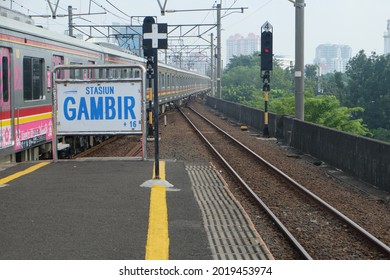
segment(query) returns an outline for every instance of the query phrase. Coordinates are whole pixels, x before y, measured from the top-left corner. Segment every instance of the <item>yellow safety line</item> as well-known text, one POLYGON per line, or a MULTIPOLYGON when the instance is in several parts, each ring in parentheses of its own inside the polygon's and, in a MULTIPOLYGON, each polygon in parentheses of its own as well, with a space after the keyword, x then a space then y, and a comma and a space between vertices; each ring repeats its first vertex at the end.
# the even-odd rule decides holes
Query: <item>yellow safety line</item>
MULTIPOLYGON (((157 184, 152 186, 151 192, 150 203, 149 220, 147 241, 146 246, 146 253, 145 260, 169 260, 169 245, 168 222, 168 213, 166 199, 166 187, 157 184)), ((160 176, 162 180, 165 180, 165 161, 160 161, 159 169, 160 171, 160 176)), ((154 177, 154 170, 153 172, 153 179, 154 177)))
POLYGON ((49 162, 43 162, 38 164, 37 164, 24 170, 13 174, 4 178, 0 179, 0 185, 3 185, 13 180, 30 173, 33 172, 38 169, 51 163, 49 162))

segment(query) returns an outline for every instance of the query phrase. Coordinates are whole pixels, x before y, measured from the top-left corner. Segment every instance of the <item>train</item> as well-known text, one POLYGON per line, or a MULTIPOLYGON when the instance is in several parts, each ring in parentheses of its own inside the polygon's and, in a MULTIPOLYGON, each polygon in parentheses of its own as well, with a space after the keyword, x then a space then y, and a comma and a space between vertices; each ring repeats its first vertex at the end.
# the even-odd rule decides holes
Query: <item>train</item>
MULTIPOLYGON (((131 64, 146 65, 146 60, 116 46, 86 42, 80 39, 56 33, 30 23, 7 17, 1 12, 0 17, 0 156, 0 162, 16 162, 48 159, 52 158, 53 123, 52 118, 52 70, 59 65, 81 65, 131 64)), ((198 93, 207 93, 210 89, 211 83, 209 77, 190 71, 159 63, 158 77, 159 81, 159 104, 171 104, 198 93)), ((102 135, 87 135, 61 138, 62 146, 73 148, 72 154, 83 151, 96 142, 101 141, 102 135)), ((69 70, 59 74, 69 78, 76 78, 85 79, 85 72, 76 70, 69 70)), ((119 78, 122 73, 107 73, 103 75, 113 75, 119 78)))

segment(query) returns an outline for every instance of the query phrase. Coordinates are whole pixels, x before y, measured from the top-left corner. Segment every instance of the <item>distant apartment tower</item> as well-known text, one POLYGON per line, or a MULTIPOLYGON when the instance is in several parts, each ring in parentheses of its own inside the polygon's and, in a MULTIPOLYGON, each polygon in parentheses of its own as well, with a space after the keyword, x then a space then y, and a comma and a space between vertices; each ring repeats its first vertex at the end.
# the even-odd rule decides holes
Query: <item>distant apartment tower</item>
POLYGON ((390 54, 390 18, 387 22, 387 31, 385 32, 384 39, 384 54, 390 54))
POLYGON ((339 72, 345 72, 348 61, 350 60, 352 55, 352 51, 351 47, 347 45, 325 44, 320 44, 316 49, 316 56, 314 62, 315 65, 316 63, 319 67, 320 71, 319 75, 323 75, 328 73, 339 72))
POLYGON ((229 64, 229 60, 235 56, 246 55, 250 55, 254 53, 255 52, 260 50, 260 36, 256 35, 253 33, 249 33, 247 37, 245 38, 240 34, 235 34, 234 36, 230 36, 227 40, 227 61, 229 64))

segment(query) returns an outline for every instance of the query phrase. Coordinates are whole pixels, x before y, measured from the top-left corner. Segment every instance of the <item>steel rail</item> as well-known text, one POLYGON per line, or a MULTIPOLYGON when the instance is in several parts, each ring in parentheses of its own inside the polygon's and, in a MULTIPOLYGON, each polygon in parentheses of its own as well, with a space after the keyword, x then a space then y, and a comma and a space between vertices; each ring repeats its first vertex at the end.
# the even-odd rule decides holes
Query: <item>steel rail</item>
POLYGON ((194 109, 190 107, 187 107, 203 119, 237 144, 243 148, 268 167, 281 176, 290 183, 298 189, 320 204, 323 207, 332 213, 337 217, 356 230, 360 234, 371 242, 381 250, 390 256, 390 247, 389 247, 381 241, 352 220, 319 197, 300 184, 282 171, 270 163, 246 146, 230 135, 198 112, 194 109))
POLYGON ((201 138, 208 146, 212 151, 223 163, 226 167, 232 174, 244 187, 249 193, 257 202, 261 207, 271 218, 280 229, 290 242, 299 252, 305 259, 310 260, 314 260, 310 255, 293 235, 286 227, 277 217, 272 211, 257 195, 243 179, 239 175, 233 168, 225 159, 206 138, 190 119, 186 116, 179 107, 179 111, 189 123, 201 138))

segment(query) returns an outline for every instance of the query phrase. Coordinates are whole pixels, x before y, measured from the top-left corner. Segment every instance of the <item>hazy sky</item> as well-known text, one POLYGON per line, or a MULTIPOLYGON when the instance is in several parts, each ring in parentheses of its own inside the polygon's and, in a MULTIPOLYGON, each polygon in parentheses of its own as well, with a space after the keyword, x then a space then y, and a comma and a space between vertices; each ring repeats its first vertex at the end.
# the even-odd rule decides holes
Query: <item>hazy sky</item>
MULTIPOLYGON (((384 41, 383 36, 390 18, 390 0, 306 0, 305 17, 305 64, 312 63, 315 55, 315 48, 320 44, 326 43, 351 45, 354 56, 359 50, 363 49, 369 54, 373 51, 383 55, 384 47, 384 41)), ((295 56, 295 9, 293 4, 287 0, 173 0, 167 0, 166 10, 201 9, 212 8, 214 4, 222 2, 222 8, 235 8, 248 7, 243 13, 227 13, 222 20, 222 46, 223 50, 222 57, 226 59, 226 38, 237 33, 247 36, 251 32, 259 35, 261 26, 268 20, 274 27, 274 53, 282 55, 295 56)), ((102 12, 101 6, 117 15, 110 14, 96 16, 82 17, 96 24, 109 24, 114 21, 124 23, 130 21, 128 16, 157 16, 160 23, 177 24, 192 24, 197 23, 212 24, 216 23, 216 11, 167 13, 165 16, 161 16, 158 0, 92 0, 91 7, 92 12, 102 12), (113 5, 123 12, 116 10, 113 5)), ((13 9, 30 14, 49 14, 50 10, 46 0, 16 0, 12 2, 13 9)), ((67 6, 71 5, 78 10, 73 12, 86 13, 89 9, 90 0, 59 0, 58 14, 67 14, 67 6)), ((61 17, 56 20, 35 18, 36 22, 43 25, 49 25, 50 29, 61 31, 67 29, 67 19, 61 17)), ((0 4, 9 8, 11 4, 9 0, 2 0, 0 4)), ((75 24, 88 24, 84 19, 75 19, 75 24)), ((199 43, 203 44, 202 40, 192 39, 189 43, 199 43)), ((165 0, 159 0, 164 5, 165 0)), ((216 36, 216 29, 212 31, 216 36)), ((50 0, 54 3, 58 0, 50 0)))

